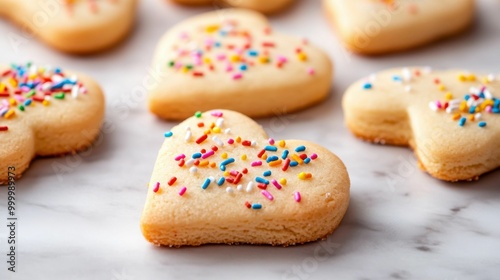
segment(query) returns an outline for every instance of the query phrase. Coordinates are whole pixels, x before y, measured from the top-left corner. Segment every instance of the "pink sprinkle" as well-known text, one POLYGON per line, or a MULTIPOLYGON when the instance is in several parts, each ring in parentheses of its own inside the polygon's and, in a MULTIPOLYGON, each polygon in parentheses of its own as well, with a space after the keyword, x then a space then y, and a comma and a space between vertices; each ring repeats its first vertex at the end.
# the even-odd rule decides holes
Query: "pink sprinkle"
POLYGON ((273 178, 272 183, 278 190, 281 190, 282 188, 282 186, 274 179, 273 178))
POLYGON ((235 176, 236 176, 240 173, 239 172, 235 170, 231 170, 233 171, 230 171, 230 175, 235 176))
POLYGON ((157 182, 155 185, 154 189, 152 190, 156 193, 157 193, 160 187, 160 182, 157 182))
POLYGON ((262 165, 262 161, 255 161, 253 162, 252 162, 251 166, 254 167, 261 166, 262 165))
POLYGON ((175 156, 175 161, 178 161, 185 158, 186 156, 183 154, 178 155, 176 158, 175 156))
POLYGON ((261 193, 268 199, 272 201, 274 198, 268 191, 264 190, 262 190, 261 193))
POLYGON ((442 105, 440 101, 438 101, 437 100, 436 105, 440 110, 442 107, 442 105))
POLYGON ((212 111, 211 114, 211 116, 218 117, 222 117, 223 115, 223 113, 219 111, 212 111))
POLYGON ((296 202, 300 202, 301 200, 301 196, 300 192, 295 192, 294 194, 294 198, 296 202))
POLYGON ((489 106, 485 106, 487 107, 485 108, 487 112, 492 113, 492 106, 491 105, 487 105, 489 106))
POLYGON ((83 94, 87 94, 88 92, 87 88, 85 87, 81 87, 80 90, 83 94))
POLYGON ((310 75, 314 75, 315 73, 315 69, 311 67, 310 66, 307 70, 307 73, 310 75))
POLYGON ((178 194, 181 196, 183 196, 185 193, 187 189, 186 187, 183 187, 179 192, 178 194))
POLYGON ((309 157, 313 160, 314 160, 318 158, 318 155, 314 153, 309 157))
POLYGON ((209 157, 214 155, 214 151, 212 150, 210 150, 210 151, 202 155, 202 158, 205 159, 209 157))
POLYGON ((237 74, 234 74, 232 78, 234 79, 232 80, 238 80, 242 78, 244 76, 240 73, 235 73, 237 74))
POLYGON ((227 65, 226 68, 226 72, 232 72, 233 70, 233 66, 231 65, 227 65))
POLYGON ((225 60, 226 59, 226 55, 224 54, 220 54, 216 56, 216 59, 220 61, 225 60))
POLYGON ((230 144, 233 144, 234 142, 234 140, 232 138, 227 141, 229 145, 230 144))
POLYGON ((269 138, 268 142, 270 145, 274 145, 275 144, 275 140, 273 138, 269 138))
POLYGON ((279 55, 278 60, 280 63, 284 63, 288 62, 288 59, 287 58, 283 56, 280 56, 279 55))

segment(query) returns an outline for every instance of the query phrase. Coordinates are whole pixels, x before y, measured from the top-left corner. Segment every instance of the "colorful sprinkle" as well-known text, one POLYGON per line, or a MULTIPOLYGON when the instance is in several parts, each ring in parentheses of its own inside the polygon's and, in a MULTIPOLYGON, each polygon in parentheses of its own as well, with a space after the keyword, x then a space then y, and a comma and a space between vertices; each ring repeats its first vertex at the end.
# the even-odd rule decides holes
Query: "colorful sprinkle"
POLYGON ((300 202, 301 200, 301 196, 300 192, 295 192, 294 194, 294 198, 296 202, 300 202))
POLYGON ((182 187, 178 194, 180 195, 178 196, 183 196, 187 190, 187 188, 186 187, 182 187))
POLYGON ((173 132, 169 131, 167 133, 166 131, 164 135, 167 139, 168 138, 173 136, 173 132))
POLYGON ((266 190, 262 190, 261 193, 263 195, 268 199, 271 201, 275 199, 274 198, 271 194, 272 193, 270 193, 266 190))
POLYGON ((159 190, 160 186, 160 182, 156 182, 155 186, 153 190, 153 192, 157 193, 159 190))

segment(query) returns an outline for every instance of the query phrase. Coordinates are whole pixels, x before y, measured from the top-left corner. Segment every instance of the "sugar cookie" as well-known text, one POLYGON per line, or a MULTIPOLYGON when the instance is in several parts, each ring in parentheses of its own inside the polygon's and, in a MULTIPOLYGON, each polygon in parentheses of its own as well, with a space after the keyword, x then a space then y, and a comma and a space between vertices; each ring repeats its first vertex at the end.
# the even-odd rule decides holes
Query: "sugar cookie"
POLYGON ((323 0, 326 11, 346 47, 354 52, 364 54, 380 54, 409 49, 449 36, 459 33, 468 27, 473 21, 475 10, 475 0, 423 0, 419 1, 407 0, 323 0))
POLYGON ((404 68, 387 70, 356 82, 347 91, 344 97, 343 104, 347 125, 356 136, 370 141, 398 145, 408 145, 413 148, 422 168, 435 177, 443 180, 452 181, 477 179, 479 175, 494 170, 500 166, 500 80, 496 75, 479 76, 464 70, 433 71, 429 68, 404 68))
POLYGON ((294 0, 274 0, 270 1, 262 0, 173 0, 173 1, 181 4, 192 5, 207 5, 211 4, 218 8, 223 7, 227 5, 231 7, 237 7, 241 8, 252 9, 264 13, 272 13, 277 12, 282 10, 291 4, 294 0))
POLYGON ((36 156, 53 156, 80 151, 90 146, 97 136, 104 117, 104 99, 100 88, 94 80, 84 75, 64 71, 59 68, 43 67, 28 64, 22 65, 0 66, 0 184, 5 184, 9 175, 7 168, 11 166, 15 168, 15 177, 19 178, 28 167, 32 159, 36 156))
POLYGON ((325 237, 336 229, 345 214, 349 201, 349 177, 342 161, 328 150, 316 144, 300 140, 271 140, 259 125, 247 117, 233 111, 217 110, 204 113, 198 113, 165 134, 166 139, 159 153, 150 183, 145 207, 141 221, 142 231, 147 240, 157 245, 178 246, 192 246, 214 243, 234 244, 241 243, 255 244, 288 245, 313 241, 325 237))
MULTIPOLYGON (((129 32, 134 22, 137 0, 22 0, 0 0, 0 16, 4 16, 31 32, 49 45, 61 51, 77 54, 83 54, 92 53, 104 50, 113 46, 123 39, 129 32)), ((14 45, 20 39, 12 37, 14 45)))
POLYGON ((216 108, 232 109, 252 117, 271 116, 290 112, 310 106, 323 100, 327 97, 331 85, 332 65, 326 54, 305 40, 301 40, 272 31, 266 18, 253 11, 233 9, 226 9, 221 17, 218 12, 206 13, 183 22, 172 29, 160 40, 152 66, 156 73, 150 80, 148 85, 150 89, 149 100, 150 110, 161 118, 183 120, 199 110, 204 111, 216 108))

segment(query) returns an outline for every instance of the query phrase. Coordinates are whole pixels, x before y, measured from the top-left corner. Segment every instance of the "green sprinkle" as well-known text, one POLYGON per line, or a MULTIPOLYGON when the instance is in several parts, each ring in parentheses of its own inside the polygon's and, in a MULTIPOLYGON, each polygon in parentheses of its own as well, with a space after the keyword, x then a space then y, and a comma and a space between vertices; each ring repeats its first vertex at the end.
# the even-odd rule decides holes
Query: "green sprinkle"
POLYGON ((57 93, 59 94, 56 94, 55 93, 54 98, 59 99, 64 99, 65 98, 65 94, 63 93, 57 93))
POLYGON ((173 60, 168 63, 169 67, 173 67, 175 64, 175 63, 173 60))
POLYGON ((22 105, 20 105, 18 106, 19 110, 24 111, 25 109, 26 108, 22 105))
POLYGON ((31 97, 35 95, 35 90, 31 90, 26 96, 27 98, 31 97))
POLYGON ((186 68, 190 70, 194 68, 192 65, 186 65, 186 68))
POLYGON ((195 114, 196 119, 197 118, 201 118, 202 116, 202 112, 201 111, 197 111, 195 114))

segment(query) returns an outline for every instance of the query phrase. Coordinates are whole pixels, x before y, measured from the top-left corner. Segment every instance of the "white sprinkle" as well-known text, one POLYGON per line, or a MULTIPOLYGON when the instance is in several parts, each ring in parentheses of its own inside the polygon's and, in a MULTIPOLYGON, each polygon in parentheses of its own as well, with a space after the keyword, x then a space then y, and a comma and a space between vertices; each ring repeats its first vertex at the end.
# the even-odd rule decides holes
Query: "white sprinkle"
POLYGON ((224 143, 216 136, 215 136, 211 139, 218 145, 216 146, 223 147, 224 145, 224 143))
POLYGON ((431 101, 429 104, 429 108, 434 111, 437 111, 438 109, 437 104, 435 102, 431 101))
POLYGON ((51 96, 46 95, 44 98, 44 100, 49 101, 51 100, 51 96))
POLYGON ((232 194, 234 192, 232 188, 231 187, 227 187, 226 190, 227 193, 232 194))
POLYGON ((485 89, 484 92, 483 92, 486 99, 493 99, 493 97, 490 91, 491 90, 485 89))
POLYGON ((409 68, 403 68, 403 77, 405 82, 410 82, 412 79, 412 74, 409 68))
POLYGON ((191 131, 191 129, 188 125, 185 129, 187 131, 191 131))
POLYGON ((480 120, 482 118, 482 114, 480 113, 476 113, 475 115, 475 119, 478 120, 480 120))
POLYGON ((222 118, 218 118, 216 122, 216 126, 220 128, 222 128, 224 121, 224 119, 222 118))
POLYGON ((479 89, 475 87, 470 87, 469 92, 473 94, 478 95, 480 93, 480 89, 479 89))
POLYGON ((446 112, 449 114, 456 112, 458 109, 458 107, 456 106, 450 106, 446 108, 446 112))
POLYGON ((193 165, 195 161, 195 159, 190 159, 186 161, 185 164, 188 168, 189 167, 193 165))
POLYGON ((78 97, 79 91, 79 87, 77 84, 75 87, 74 85, 71 92, 71 96, 75 99, 78 97))
POLYGON ((49 90, 52 86, 52 83, 50 82, 45 82, 42 86, 42 90, 45 91, 49 90))
POLYGON ((372 82, 375 82, 377 77, 377 75, 376 74, 372 74, 369 76, 369 80, 372 82))
POLYGON ((487 78, 489 82, 492 82, 496 80, 496 78, 494 74, 492 73, 488 75, 487 78))
POLYGON ((412 86, 408 86, 410 85, 406 86, 404 87, 406 88, 404 88, 406 92, 411 92, 412 90, 412 86))
POLYGON ((226 134, 230 134, 231 130, 232 129, 228 128, 224 130, 225 135, 226 134))
POLYGON ((211 182, 212 184, 215 180, 216 179, 212 176, 208 177, 208 178, 211 182))
POLYGON ((189 169, 190 173, 194 174, 195 173, 199 170, 194 166, 189 169))
POLYGON ((427 67, 422 68, 422 72, 424 72, 424 74, 429 74, 433 71, 432 67, 427 66, 427 67))
POLYGON ((52 82, 56 84, 61 81, 63 80, 62 76, 58 75, 52 75, 51 80, 52 78, 52 82))
POLYGON ((237 190, 240 191, 244 190, 243 189, 243 187, 241 184, 237 186, 237 190))
POLYGON ((251 146, 256 146, 257 142, 254 140, 251 141, 251 146))
POLYGON ((185 138, 184 138, 186 142, 189 142, 191 138, 192 134, 190 130, 189 129, 186 133, 185 138))
POLYGON ((253 189, 253 183, 254 182, 250 181, 247 186, 246 188, 246 192, 251 192, 253 189))

